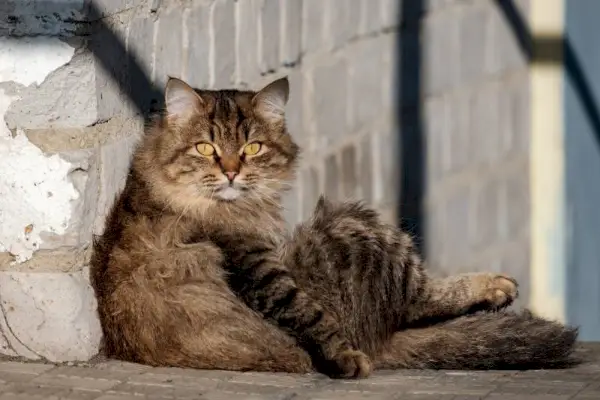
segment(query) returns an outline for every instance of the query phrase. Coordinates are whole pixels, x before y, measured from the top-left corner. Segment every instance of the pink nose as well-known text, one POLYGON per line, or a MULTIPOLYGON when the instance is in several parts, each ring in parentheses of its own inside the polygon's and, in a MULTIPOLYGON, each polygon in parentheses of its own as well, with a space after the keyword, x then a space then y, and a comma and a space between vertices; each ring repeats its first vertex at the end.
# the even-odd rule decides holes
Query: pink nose
POLYGON ((226 171, 225 174, 230 182, 232 182, 237 175, 238 173, 234 171, 226 171))

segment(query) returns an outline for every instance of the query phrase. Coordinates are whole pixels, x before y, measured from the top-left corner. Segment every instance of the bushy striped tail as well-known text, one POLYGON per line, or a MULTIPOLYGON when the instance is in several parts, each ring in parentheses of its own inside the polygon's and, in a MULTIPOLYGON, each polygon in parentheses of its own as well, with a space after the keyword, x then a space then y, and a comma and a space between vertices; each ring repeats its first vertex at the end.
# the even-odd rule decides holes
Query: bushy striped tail
POLYGON ((379 368, 457 369, 521 369, 564 368, 581 362, 573 354, 578 333, 577 329, 538 317, 527 311, 519 313, 507 311, 483 312, 472 315, 460 317, 450 321, 422 328, 405 330, 395 334, 389 346, 376 363, 379 368))

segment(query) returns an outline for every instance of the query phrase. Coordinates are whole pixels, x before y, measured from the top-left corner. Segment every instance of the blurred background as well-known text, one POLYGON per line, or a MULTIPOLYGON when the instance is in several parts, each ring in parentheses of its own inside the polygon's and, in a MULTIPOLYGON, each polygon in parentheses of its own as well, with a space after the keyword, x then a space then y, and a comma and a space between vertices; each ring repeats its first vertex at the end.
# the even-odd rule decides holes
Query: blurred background
POLYGON ((334 199, 362 199, 380 211, 384 219, 413 234, 432 270, 443 275, 474 271, 493 271, 511 274, 519 280, 521 297, 515 307, 528 307, 549 318, 581 326, 581 340, 600 340, 600 117, 597 99, 600 94, 599 0, 4 0, 0 5, 0 314, 0 353, 61 361, 87 359, 96 354, 100 335, 93 292, 89 286, 87 264, 92 236, 102 232, 103 220, 126 175, 130 153, 149 115, 162 107, 162 91, 168 76, 178 77, 198 88, 258 88, 286 74, 292 83, 287 112, 289 130, 304 151, 296 186, 285 199, 287 220, 292 224, 310 215, 320 192, 334 199))

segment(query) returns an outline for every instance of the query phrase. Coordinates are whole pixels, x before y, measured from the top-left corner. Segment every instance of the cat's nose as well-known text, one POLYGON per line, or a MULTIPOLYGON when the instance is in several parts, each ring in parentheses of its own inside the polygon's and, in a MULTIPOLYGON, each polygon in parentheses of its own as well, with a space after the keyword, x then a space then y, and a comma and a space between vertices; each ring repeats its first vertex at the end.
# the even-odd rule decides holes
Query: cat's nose
POLYGON ((232 182, 238 174, 238 172, 232 171, 226 171, 224 172, 229 181, 232 182))

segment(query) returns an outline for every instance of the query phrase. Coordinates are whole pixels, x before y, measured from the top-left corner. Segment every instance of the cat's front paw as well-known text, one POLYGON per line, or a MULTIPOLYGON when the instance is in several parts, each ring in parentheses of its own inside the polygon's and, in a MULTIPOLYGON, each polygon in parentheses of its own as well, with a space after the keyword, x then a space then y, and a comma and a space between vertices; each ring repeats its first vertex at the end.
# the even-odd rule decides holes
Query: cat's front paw
POLYGON ((361 351, 353 350, 344 350, 336 355, 330 362, 328 370, 324 372, 332 378, 339 378, 343 379, 354 378, 364 378, 369 376, 373 369, 373 365, 369 357, 361 351))
POLYGON ((479 276, 482 299, 485 303, 489 304, 491 308, 501 308, 509 306, 518 296, 518 284, 516 280, 508 275, 500 274, 483 274, 479 276))

